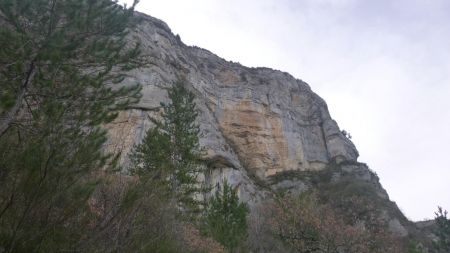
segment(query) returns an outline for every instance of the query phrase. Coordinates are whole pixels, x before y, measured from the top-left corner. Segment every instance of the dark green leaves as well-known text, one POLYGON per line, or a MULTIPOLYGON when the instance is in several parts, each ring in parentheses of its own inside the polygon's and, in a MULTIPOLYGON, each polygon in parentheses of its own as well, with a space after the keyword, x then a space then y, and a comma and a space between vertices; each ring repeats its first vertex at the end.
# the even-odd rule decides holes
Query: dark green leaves
POLYGON ((202 153, 199 143, 200 130, 196 120, 198 113, 194 100, 194 94, 185 88, 184 83, 177 83, 168 90, 169 98, 171 102, 168 104, 163 104, 162 121, 155 121, 156 126, 148 131, 142 143, 135 147, 133 154, 131 156, 133 163, 132 171, 141 177, 145 176, 161 180, 170 187, 170 190, 181 208, 185 213, 198 211, 200 202, 196 200, 195 195, 200 193, 202 189, 197 179, 199 174, 203 172, 203 168, 201 159, 202 153))
POLYGON ((223 245, 232 253, 238 246, 244 242, 247 236, 247 224, 246 217, 249 211, 247 207, 244 203, 240 203, 235 190, 233 190, 226 180, 224 181, 223 188, 217 190, 215 196, 209 200, 208 206, 206 210, 205 220, 207 229, 211 234, 213 238, 220 242, 223 245))
POLYGON ((101 125, 113 121, 119 111, 138 101, 140 97, 140 86, 136 84, 121 85, 127 75, 119 70, 131 70, 143 64, 138 44, 127 40, 127 33, 136 23, 132 15, 132 9, 126 9, 109 0, 0 0, 0 240, 0 252, 42 252, 83 251, 81 246, 86 240, 86 236, 94 230, 94 219, 99 211, 92 208, 92 194, 99 185, 99 174, 106 174, 116 168, 114 154, 105 153, 106 132, 101 125))
POLYGON ((438 239, 435 245, 439 253, 440 252, 450 252, 450 220, 447 216, 448 212, 447 211, 442 209, 442 207, 438 207, 438 211, 434 214, 436 215, 435 220, 437 229, 436 232, 438 239))

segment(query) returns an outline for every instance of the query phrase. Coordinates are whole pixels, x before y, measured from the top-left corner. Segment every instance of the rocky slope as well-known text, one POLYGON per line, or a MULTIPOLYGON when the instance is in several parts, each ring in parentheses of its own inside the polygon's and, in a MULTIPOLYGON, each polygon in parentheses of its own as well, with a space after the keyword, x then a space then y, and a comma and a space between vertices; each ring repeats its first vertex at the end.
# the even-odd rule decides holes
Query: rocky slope
MULTIPOLYGON (((312 91, 308 84, 286 73, 266 68, 248 68, 237 63, 229 62, 204 49, 187 46, 178 37, 174 35, 165 23, 155 18, 139 14, 144 20, 137 30, 130 35, 130 39, 141 41, 144 53, 152 64, 132 73, 124 84, 138 82, 144 85, 142 98, 139 104, 121 113, 116 121, 108 126, 110 137, 108 148, 126 154, 134 144, 139 142, 152 124, 149 118, 157 115, 161 102, 168 101, 165 88, 179 80, 185 80, 190 89, 196 94, 196 102, 201 112, 199 121, 203 134, 200 142, 207 150, 207 161, 212 170, 205 180, 212 185, 218 185, 225 179, 237 188, 241 199, 253 206, 277 190, 285 190, 297 193, 316 186, 314 173, 329 172, 327 179, 319 178, 323 183, 340 182, 345 178, 368 185, 375 192, 374 197, 384 204, 384 215, 392 231, 401 236, 406 236, 410 233, 415 233, 415 226, 404 217, 379 183, 378 177, 363 164, 357 162, 358 152, 352 142, 342 134, 337 124, 330 116, 325 101, 312 91), (330 171, 331 164, 335 169, 330 171)), ((127 156, 123 155, 123 164, 127 165, 127 156)))

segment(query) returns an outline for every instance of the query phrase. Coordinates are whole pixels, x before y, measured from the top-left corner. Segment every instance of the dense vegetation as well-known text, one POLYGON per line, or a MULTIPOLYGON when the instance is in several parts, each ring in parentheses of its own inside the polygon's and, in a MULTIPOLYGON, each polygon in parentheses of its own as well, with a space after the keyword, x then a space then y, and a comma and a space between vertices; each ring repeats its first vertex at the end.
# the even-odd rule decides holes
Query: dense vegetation
POLYGON ((101 182, 99 174, 115 168, 115 158, 101 150, 106 140, 106 133, 100 125, 113 121, 118 111, 139 100, 140 86, 136 84, 126 87, 117 85, 126 77, 122 73, 137 67, 142 63, 138 44, 126 44, 126 33, 135 22, 132 18, 133 8, 126 9, 110 1, 100 1, 0 0, 0 95, 1 99, 0 110, 0 243, 3 252, 34 252, 79 251, 88 246, 91 231, 106 230, 90 206, 90 198, 101 182))
POLYGON ((244 203, 240 203, 235 190, 229 185, 227 181, 224 181, 223 188, 217 190, 215 196, 210 199, 205 214, 206 215, 205 220, 206 230, 218 241, 227 248, 230 252, 234 252, 241 247, 247 236, 247 222, 246 218, 248 213, 248 208, 244 203))

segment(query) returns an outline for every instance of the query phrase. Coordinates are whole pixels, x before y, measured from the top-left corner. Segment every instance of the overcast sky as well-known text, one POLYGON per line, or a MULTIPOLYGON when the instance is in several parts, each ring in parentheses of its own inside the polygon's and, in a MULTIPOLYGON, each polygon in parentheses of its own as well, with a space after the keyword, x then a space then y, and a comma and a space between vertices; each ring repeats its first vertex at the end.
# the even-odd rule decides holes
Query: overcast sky
POLYGON ((179 34, 184 43, 203 47, 228 60, 236 61, 249 67, 263 66, 286 71, 310 84, 313 90, 326 100, 332 117, 336 119, 341 128, 350 132, 360 153, 359 161, 367 163, 380 177, 392 200, 396 201, 406 216, 414 220, 433 218, 438 205, 450 210, 450 0, 221 0, 141 0, 137 10, 166 21, 175 34, 179 34))

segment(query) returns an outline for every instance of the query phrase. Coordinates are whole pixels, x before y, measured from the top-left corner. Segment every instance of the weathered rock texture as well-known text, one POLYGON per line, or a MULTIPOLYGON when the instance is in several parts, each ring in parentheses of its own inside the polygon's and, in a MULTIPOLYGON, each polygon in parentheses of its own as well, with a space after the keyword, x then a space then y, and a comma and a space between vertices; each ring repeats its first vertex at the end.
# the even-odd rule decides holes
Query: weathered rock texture
POLYGON ((341 133, 337 124, 330 116, 325 102, 304 82, 286 73, 266 68, 248 68, 236 63, 226 61, 203 49, 184 45, 178 37, 173 35, 165 23, 154 18, 142 15, 145 20, 139 28, 132 36, 142 42, 144 53, 153 64, 149 67, 136 71, 126 83, 140 82, 143 86, 143 97, 140 103, 122 114, 110 128, 115 140, 111 144, 118 144, 123 151, 128 151, 132 144, 139 141, 150 124, 147 115, 158 109, 160 102, 166 101, 167 95, 164 88, 179 80, 184 80, 197 95, 197 103, 201 111, 200 123, 205 136, 201 141, 208 151, 209 158, 217 163, 219 167, 241 168, 262 180, 281 171, 300 170, 321 170, 331 161, 356 161, 358 153, 353 143, 341 133))
MULTIPOLYGON (((130 40, 139 40, 142 44, 143 52, 152 64, 133 72, 123 84, 132 84, 138 82, 143 85, 143 96, 139 104, 121 113, 115 122, 107 126, 111 134, 108 149, 123 152, 123 165, 127 164, 127 154, 135 143, 140 142, 146 131, 152 124, 148 117, 157 117, 161 102, 167 102, 167 94, 165 89, 178 80, 184 80, 189 89, 196 94, 196 102, 200 110, 199 124, 203 132, 201 143, 207 150, 207 160, 212 172, 204 177, 212 186, 219 185, 226 179, 238 190, 240 198, 251 205, 270 195, 272 190, 286 189, 296 194, 312 187, 309 181, 290 178, 274 181, 275 176, 288 172, 318 172, 328 168, 330 164, 341 164, 341 173, 334 174, 330 181, 338 181, 343 174, 351 174, 355 179, 373 184, 379 198, 391 203, 386 193, 379 183, 377 177, 364 166, 357 163, 358 152, 352 142, 342 134, 336 122, 331 118, 324 100, 312 91, 308 84, 286 73, 266 68, 248 68, 237 63, 229 62, 204 49, 184 45, 178 36, 174 36, 167 25, 159 20, 139 13, 144 20, 130 36, 130 40)), ((407 234, 404 226, 407 221, 400 212, 388 216, 392 229, 403 236, 407 234)))

